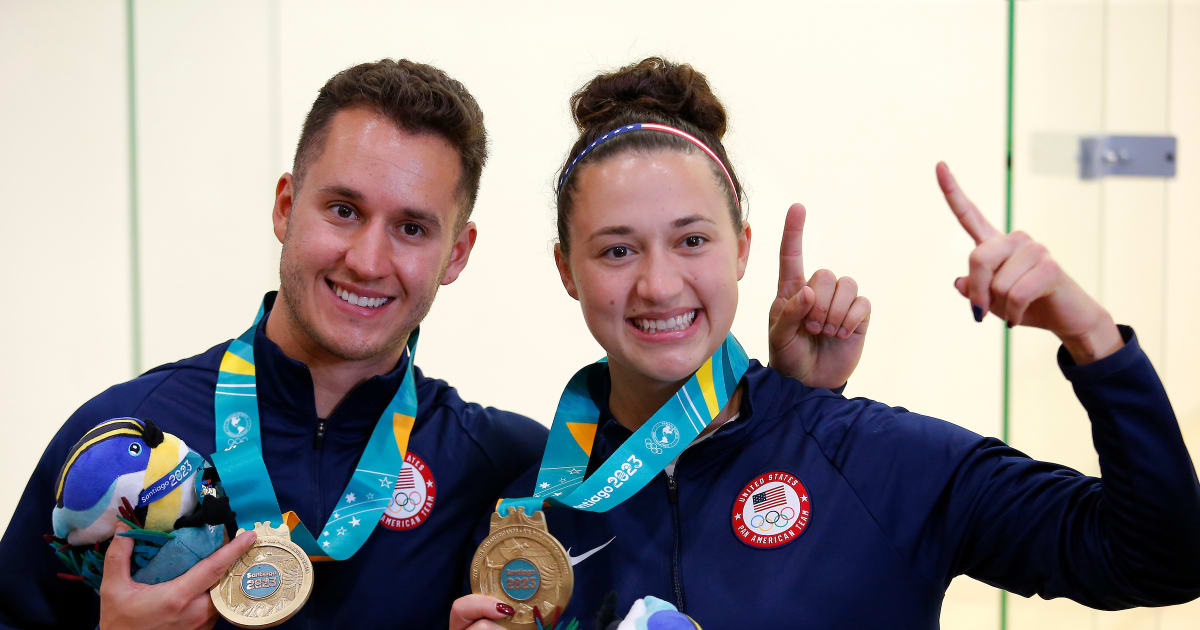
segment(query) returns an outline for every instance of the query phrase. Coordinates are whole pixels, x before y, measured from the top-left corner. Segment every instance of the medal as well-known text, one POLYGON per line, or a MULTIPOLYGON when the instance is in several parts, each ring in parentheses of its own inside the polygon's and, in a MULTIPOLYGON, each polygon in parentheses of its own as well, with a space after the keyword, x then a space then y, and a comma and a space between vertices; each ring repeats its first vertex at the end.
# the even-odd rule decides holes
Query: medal
POLYGON ((414 364, 418 330, 411 331, 407 343, 408 362, 401 384, 379 418, 346 487, 317 537, 291 512, 282 515, 263 457, 254 350, 255 333, 266 311, 272 306, 274 297, 268 295, 250 328, 230 343, 221 361, 214 396, 215 452, 211 454, 241 531, 252 529, 259 534, 256 543, 209 593, 219 613, 235 625, 251 628, 276 626, 295 614, 306 601, 314 586, 312 560, 347 560, 363 546, 391 501, 391 493, 379 489, 398 486, 417 410, 414 364), (277 529, 269 524, 283 520, 277 529))
POLYGON ((314 578, 312 565, 306 553, 290 539, 290 534, 286 524, 274 529, 269 523, 256 523, 254 530, 257 536, 254 545, 228 569, 225 575, 210 591, 210 596, 219 614, 231 623, 243 628, 259 628, 272 627, 284 622, 301 609, 312 591, 314 578))
POLYGON ((586 478, 600 413, 590 394, 589 382, 607 368, 603 360, 580 369, 569 382, 560 399, 531 497, 502 499, 491 517, 490 533, 477 550, 471 564, 471 591, 502 599, 517 611, 510 619, 495 621, 508 628, 529 628, 535 624, 533 613, 535 606, 544 620, 556 615, 559 606, 565 609, 573 588, 573 571, 562 545, 548 532, 543 505, 595 512, 607 512, 635 494, 670 463, 719 415, 733 396, 749 364, 749 358, 731 333, 716 351, 673 396, 586 478))
POLYGON ((512 617, 495 621, 506 629, 525 629, 535 627, 537 621, 533 609, 538 609, 540 619, 551 620, 566 607, 573 589, 573 572, 566 552, 560 543, 549 533, 544 512, 539 510, 529 517, 521 507, 509 510, 505 517, 492 513, 489 534, 479 546, 471 562, 470 577, 472 592, 495 597, 509 604, 516 611, 512 617))

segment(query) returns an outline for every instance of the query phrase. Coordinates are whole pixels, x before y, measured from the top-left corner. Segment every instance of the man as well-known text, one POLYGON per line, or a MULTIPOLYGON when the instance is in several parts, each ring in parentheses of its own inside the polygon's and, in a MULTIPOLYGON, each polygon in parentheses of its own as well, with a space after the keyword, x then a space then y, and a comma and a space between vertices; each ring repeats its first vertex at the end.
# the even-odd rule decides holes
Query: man
MULTIPOLYGON (((291 173, 278 180, 272 221, 282 244, 279 293, 265 296, 262 317, 243 338, 253 353, 254 397, 247 410, 258 414, 263 459, 280 512, 292 512, 322 544, 373 527, 348 559, 316 562, 312 596, 289 626, 445 627, 451 601, 459 594, 473 527, 509 482, 539 459, 547 431, 528 418, 462 401, 448 384, 415 373, 416 409, 403 470, 382 471, 377 490, 361 498, 346 490, 371 435, 401 389, 411 358, 405 347, 441 285, 453 282, 466 266, 477 232, 469 219, 487 153, 480 107, 463 86, 436 68, 414 62, 385 60, 344 70, 324 85, 305 121, 291 173), (376 524, 337 513, 347 501, 386 501, 389 506, 376 524)), ((130 416, 151 420, 204 455, 219 454, 216 391, 231 342, 224 342, 197 356, 157 368, 101 393, 71 416, 46 449, 0 544, 0 561, 10 568, 0 580, 0 623, 18 627, 154 628, 209 627, 216 618, 207 590, 253 542, 242 535, 175 580, 155 586, 136 584, 128 576, 132 541, 119 537, 109 547, 99 600, 80 584, 55 578, 62 568, 42 540, 54 502, 53 484, 68 451, 89 428, 108 418, 130 416)), ((858 361, 866 322, 847 340, 808 334, 801 326, 841 322, 849 308, 844 289, 827 271, 814 274, 813 288, 806 288, 799 256, 786 241, 783 250, 787 278, 772 310, 772 347, 808 384, 841 384, 858 361)), ((789 217, 798 246, 803 209, 789 217)))

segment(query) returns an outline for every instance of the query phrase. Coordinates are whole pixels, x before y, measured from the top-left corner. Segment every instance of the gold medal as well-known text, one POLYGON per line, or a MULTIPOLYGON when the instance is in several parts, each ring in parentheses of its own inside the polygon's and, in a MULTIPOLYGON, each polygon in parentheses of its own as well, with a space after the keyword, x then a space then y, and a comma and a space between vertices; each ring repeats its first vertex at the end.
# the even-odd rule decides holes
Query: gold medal
POLYGON ((290 532, 285 524, 273 529, 269 523, 256 523, 254 530, 257 535, 254 545, 230 567, 226 574, 210 591, 210 596, 219 614, 232 624, 245 628, 260 628, 276 626, 293 616, 306 602, 312 590, 314 578, 312 564, 306 553, 290 539, 290 532))
POLYGON ((495 620, 502 626, 514 630, 536 627, 534 608, 538 608, 543 620, 552 623, 567 605, 573 589, 573 573, 566 551, 549 532, 543 510, 528 517, 520 507, 510 510, 506 518, 492 513, 489 534, 480 545, 471 562, 470 576, 472 591, 498 598, 514 607, 515 613, 510 619, 495 620))

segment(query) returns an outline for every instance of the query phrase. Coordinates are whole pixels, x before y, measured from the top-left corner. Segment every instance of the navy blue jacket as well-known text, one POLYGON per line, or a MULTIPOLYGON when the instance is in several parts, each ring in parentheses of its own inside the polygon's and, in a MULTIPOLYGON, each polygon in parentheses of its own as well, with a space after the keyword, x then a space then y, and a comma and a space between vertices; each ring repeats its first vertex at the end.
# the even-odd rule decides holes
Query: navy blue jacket
MULTIPOLYGON (((635 496, 605 514, 594 514, 553 507, 546 510, 549 527, 575 561, 575 593, 564 617, 577 617, 587 628, 606 593, 616 592, 621 613, 640 597, 651 594, 676 604, 706 628, 938 628, 942 596, 952 578, 963 573, 1024 596, 1065 597, 1101 609, 1184 602, 1200 595, 1200 487, 1165 392, 1150 363, 1126 327, 1127 344, 1113 356, 1079 367, 1061 350, 1059 363, 1089 415, 1104 481, 1058 465, 1036 461, 993 438, 986 438, 949 423, 865 399, 846 399, 827 390, 809 388, 753 361, 746 376, 740 416, 681 454, 672 477, 662 472, 635 496), (751 519, 760 528, 757 534, 745 526, 751 519)), ((594 468, 631 434, 603 411, 589 468, 594 468)), ((533 468, 503 496, 529 496, 537 473, 533 468)), ((600 403, 608 400, 605 383, 592 391, 600 403)))
MULTIPOLYGON (((503 487, 540 458, 546 429, 523 416, 464 402, 446 382, 425 377, 416 371, 419 408, 409 446, 409 463, 422 463, 413 476, 426 484, 419 511, 396 510, 393 529, 379 524, 361 549, 348 561, 314 563, 316 581, 310 600, 284 628, 366 627, 446 628, 450 605, 461 589, 461 572, 474 550, 470 536, 480 514, 488 512, 503 487)), ((0 627, 94 628, 98 620, 99 598, 89 587, 54 577, 62 568, 41 536, 50 532, 55 479, 67 451, 87 429, 105 419, 121 416, 147 417, 206 456, 214 450, 213 391, 227 341, 195 357, 153 369, 134 380, 114 386, 82 406, 53 438, 32 475, 0 546, 0 627)), ((370 379, 352 391, 326 419, 320 438, 310 374, 304 365, 289 358, 264 335, 265 316, 254 339, 264 457, 282 510, 293 510, 316 533, 329 517, 352 472, 378 418, 402 380, 405 360, 390 373, 370 379)))

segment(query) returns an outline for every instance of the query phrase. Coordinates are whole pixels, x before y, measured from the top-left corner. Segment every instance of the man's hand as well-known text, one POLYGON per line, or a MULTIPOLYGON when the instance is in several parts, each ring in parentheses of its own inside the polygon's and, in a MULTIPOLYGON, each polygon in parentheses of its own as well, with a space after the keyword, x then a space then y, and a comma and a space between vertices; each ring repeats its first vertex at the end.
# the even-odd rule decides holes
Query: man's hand
POLYGON ((789 208, 781 241, 778 292, 770 310, 769 323, 770 365, 784 375, 795 378, 812 387, 836 388, 844 385, 861 358, 872 307, 866 297, 859 296, 856 282, 850 277, 837 278, 831 271, 820 269, 805 281, 802 251, 803 232, 806 210, 802 204, 794 204, 789 208))
POLYGON ((449 630, 502 630, 501 626, 489 620, 511 617, 515 612, 512 607, 495 598, 479 594, 471 594, 459 598, 453 603, 450 615, 449 630))
MULTIPOLYGON (((131 576, 130 560, 135 541, 123 536, 115 535, 105 555, 104 568, 100 591, 101 602, 99 627, 103 630, 126 629, 135 630, 212 628, 218 618, 208 591, 224 574, 233 563, 251 547, 255 538, 254 532, 245 532, 190 568, 187 572, 173 580, 155 585, 146 585, 134 582, 131 576)), ((124 525, 118 525, 117 535, 129 529, 124 525)))
POLYGON ((964 194, 946 165, 940 161, 936 168, 938 183, 953 213, 977 245, 969 257, 969 274, 955 279, 954 286, 971 304, 975 320, 980 322, 988 311, 1005 320, 1008 326, 1025 325, 1049 330, 1059 337, 1077 364, 1084 364, 1114 353, 1124 342, 1109 313, 1063 271, 1050 255, 1046 247, 1020 231, 1006 234, 996 229, 964 194))

